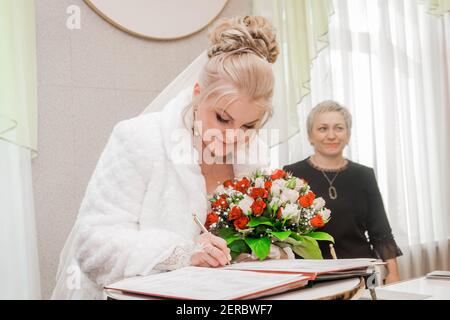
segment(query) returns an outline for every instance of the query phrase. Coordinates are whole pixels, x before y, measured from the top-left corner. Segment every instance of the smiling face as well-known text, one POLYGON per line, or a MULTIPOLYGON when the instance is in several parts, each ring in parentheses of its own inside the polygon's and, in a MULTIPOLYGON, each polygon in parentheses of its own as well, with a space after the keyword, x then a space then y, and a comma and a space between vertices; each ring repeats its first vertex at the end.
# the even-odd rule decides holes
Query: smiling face
POLYGON ((323 112, 325 113, 320 113, 315 116, 309 137, 309 139, 315 150, 315 152, 323 156, 329 157, 342 156, 344 149, 348 143, 350 138, 350 133, 348 129, 343 115, 339 112, 323 112))
MULTIPOLYGON (((201 124, 201 132, 203 144, 214 157, 224 157, 237 149, 238 144, 245 144, 250 140, 251 134, 255 132, 259 127, 265 115, 266 111, 259 105, 243 94, 236 95, 232 94, 219 99, 213 96, 209 97, 200 103, 196 111, 195 117, 196 125, 201 124)), ((194 89, 194 97, 198 97, 202 91, 197 84, 194 89)))

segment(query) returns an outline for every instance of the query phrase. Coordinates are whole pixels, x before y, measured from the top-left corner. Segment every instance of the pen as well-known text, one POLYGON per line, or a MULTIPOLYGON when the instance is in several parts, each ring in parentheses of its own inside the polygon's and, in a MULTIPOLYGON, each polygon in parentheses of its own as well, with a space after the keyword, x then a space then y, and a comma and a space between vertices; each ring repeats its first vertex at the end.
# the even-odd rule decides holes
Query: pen
POLYGON ((329 245, 330 249, 330 252, 333 259, 336 260, 338 259, 334 248, 333 244, 331 244, 329 245))
POLYGON ((196 223, 200 228, 203 234, 204 233, 209 233, 209 232, 203 224, 201 223, 196 214, 193 214, 194 221, 196 222, 196 223))
MULTIPOLYGON (((202 223, 201 223, 196 214, 193 214, 194 221, 196 222, 196 223, 200 228, 203 234, 204 233, 210 233, 202 223)), ((230 261, 228 261, 227 265, 231 265, 230 261)))

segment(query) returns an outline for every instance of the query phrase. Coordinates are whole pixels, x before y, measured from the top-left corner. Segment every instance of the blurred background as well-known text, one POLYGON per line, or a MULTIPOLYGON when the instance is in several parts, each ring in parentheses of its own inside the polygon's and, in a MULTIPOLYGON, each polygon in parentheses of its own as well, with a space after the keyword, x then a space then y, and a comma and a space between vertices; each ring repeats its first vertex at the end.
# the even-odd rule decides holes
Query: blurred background
POLYGON ((254 14, 269 17, 277 29, 282 52, 275 66, 277 85, 274 103, 274 116, 267 127, 280 130, 278 141, 272 141, 272 167, 278 167, 304 159, 312 153, 306 134, 306 116, 313 106, 322 100, 333 99, 348 107, 354 116, 352 140, 346 151, 347 158, 374 168, 395 237, 404 254, 399 260, 401 278, 408 279, 421 276, 432 270, 450 270, 449 238, 450 234, 449 166, 450 140, 450 0, 171 0, 97 1, 67 0, 0 0, 0 299, 48 299, 54 287, 60 252, 74 222, 89 179, 114 125, 119 121, 139 115, 156 96, 208 47, 207 28, 219 18, 254 14))

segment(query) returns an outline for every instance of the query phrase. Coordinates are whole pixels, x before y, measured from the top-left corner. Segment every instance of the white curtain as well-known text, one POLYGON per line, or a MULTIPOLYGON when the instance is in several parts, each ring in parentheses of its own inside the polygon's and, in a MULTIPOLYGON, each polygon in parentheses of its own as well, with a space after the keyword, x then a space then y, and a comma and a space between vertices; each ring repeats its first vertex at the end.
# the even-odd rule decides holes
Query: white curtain
POLYGON ((37 155, 37 100, 35 18, 34 1, 24 0, 0 0, 0 299, 37 299, 41 297, 34 208, 31 167, 31 158, 37 155))
POLYGON ((39 270, 36 239, 36 235, 31 168, 31 150, 21 147, 14 144, 0 140, 0 258, 0 299, 40 299, 41 295, 40 291, 39 270))
POLYGON ((304 123, 308 113, 315 104, 326 99, 334 99, 348 107, 354 116, 354 125, 351 142, 346 151, 346 156, 355 161, 374 168, 394 234, 405 255, 399 259, 401 277, 406 278, 421 276, 430 271, 439 269, 450 270, 449 244, 450 228, 449 177, 450 111, 450 14, 438 16, 428 14, 425 6, 417 4, 417 0, 333 0, 335 13, 330 20, 330 47, 322 52, 312 68, 311 94, 299 107, 299 116, 302 129, 294 144, 296 148, 289 148, 289 158, 283 162, 304 159, 313 152, 308 142, 304 123))

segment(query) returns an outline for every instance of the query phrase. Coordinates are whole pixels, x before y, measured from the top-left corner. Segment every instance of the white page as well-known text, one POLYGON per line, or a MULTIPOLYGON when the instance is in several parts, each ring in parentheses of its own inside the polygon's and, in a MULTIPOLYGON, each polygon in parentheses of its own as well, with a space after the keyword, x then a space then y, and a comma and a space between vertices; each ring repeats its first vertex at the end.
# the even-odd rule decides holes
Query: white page
POLYGON ((309 277, 297 275, 266 274, 255 272, 192 267, 187 267, 173 271, 142 277, 136 277, 120 281, 105 288, 112 289, 129 292, 169 297, 199 300, 223 300, 234 299, 249 294, 270 289, 274 287, 302 280, 307 280, 309 277))
POLYGON ((357 269, 368 267, 377 264, 377 260, 373 259, 348 259, 326 260, 308 260, 296 259, 294 260, 271 260, 239 263, 224 267, 225 269, 242 270, 252 270, 265 271, 284 272, 315 273, 324 273, 357 269))

